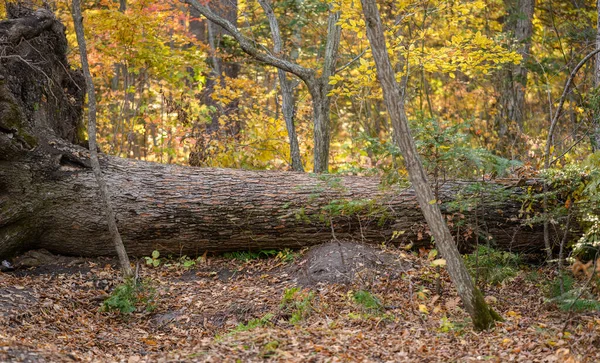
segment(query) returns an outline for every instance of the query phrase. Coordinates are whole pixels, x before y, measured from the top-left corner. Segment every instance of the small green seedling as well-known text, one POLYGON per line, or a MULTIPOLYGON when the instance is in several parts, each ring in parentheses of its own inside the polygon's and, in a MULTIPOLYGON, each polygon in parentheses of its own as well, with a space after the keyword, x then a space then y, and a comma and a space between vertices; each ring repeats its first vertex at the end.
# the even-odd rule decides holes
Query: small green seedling
POLYGON ((144 257, 145 259, 146 265, 157 267, 160 265, 160 253, 158 250, 154 250, 152 253, 151 257, 144 257))

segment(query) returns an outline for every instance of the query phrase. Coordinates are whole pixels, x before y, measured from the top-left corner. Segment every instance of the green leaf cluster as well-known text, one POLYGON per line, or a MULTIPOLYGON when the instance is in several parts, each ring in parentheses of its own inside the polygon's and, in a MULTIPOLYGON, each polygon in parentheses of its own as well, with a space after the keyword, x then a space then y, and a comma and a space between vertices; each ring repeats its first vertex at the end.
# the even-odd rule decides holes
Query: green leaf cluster
POLYGON ((133 279, 127 279, 125 282, 115 287, 115 288, 107 299, 103 303, 101 310, 105 312, 112 311, 117 311, 123 314, 130 314, 137 311, 153 311, 155 308, 155 299, 156 291, 149 281, 137 281, 133 279))
POLYGON ((290 324, 296 325, 308 317, 313 312, 313 302, 315 295, 313 291, 307 290, 302 290, 297 287, 285 289, 280 306, 284 313, 290 316, 289 320, 290 324))

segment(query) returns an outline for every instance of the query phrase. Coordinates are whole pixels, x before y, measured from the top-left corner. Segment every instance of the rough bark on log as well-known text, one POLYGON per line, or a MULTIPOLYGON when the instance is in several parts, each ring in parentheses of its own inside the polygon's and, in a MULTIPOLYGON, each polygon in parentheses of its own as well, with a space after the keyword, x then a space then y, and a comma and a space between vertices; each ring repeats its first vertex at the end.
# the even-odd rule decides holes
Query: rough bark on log
MULTIPOLYGON (((333 231, 337 238, 351 238, 376 243, 390 240, 394 231, 405 231, 396 241, 428 245, 429 237, 412 189, 381 191, 378 179, 361 177, 327 177, 301 173, 194 168, 104 157, 103 168, 113 194, 119 227, 129 253, 135 255, 149 255, 154 249, 173 254, 197 254, 206 251, 221 251, 311 246, 331 240, 333 231)), ((31 160, 3 164, 2 175, 12 175, 5 191, 13 202, 5 205, 0 226, 0 256, 19 246, 45 248, 54 253, 92 256, 114 254, 97 193, 96 183, 90 168, 55 157, 42 163, 31 160)), ((504 248, 518 251, 539 249, 544 244, 540 228, 523 227, 517 217, 521 204, 516 198, 494 201, 487 198, 486 206, 479 210, 478 220, 486 225, 480 229, 493 238, 492 243, 504 248)), ((471 183, 451 182, 440 188, 443 199, 450 200, 471 183)), ((456 227, 462 244, 473 242, 472 233, 464 226, 456 227), (465 234, 471 234, 471 239, 465 239, 465 234)), ((505 186, 494 183, 493 189, 504 190, 505 186)), ((522 192, 521 188, 513 188, 513 196, 522 192)), ((476 217, 465 213, 467 223, 476 217)), ((81 150, 82 160, 86 159, 87 152, 81 150)))
MULTIPOLYGON (((379 179, 349 176, 342 177, 285 172, 195 168, 136 161, 103 156, 101 163, 113 195, 120 230, 128 252, 133 255, 149 255, 155 248, 166 254, 201 254, 205 251, 222 251, 312 246, 336 238, 350 238, 376 243, 393 240, 398 243, 428 244, 430 239, 412 189, 381 189, 379 179)), ((78 146, 85 86, 80 73, 70 69, 65 57, 66 43, 63 27, 55 18, 37 17, 31 12, 9 23, 0 22, 1 53, 0 62, 0 212, 0 257, 28 249, 41 247, 58 254, 94 256, 114 254, 86 149, 78 146), (25 24, 39 30, 23 32, 21 40, 12 43, 3 34, 15 33, 13 26, 25 24)), ((465 218, 454 221, 453 229, 461 246, 473 245, 475 230, 501 248, 519 251, 542 250, 543 236, 540 227, 523 227, 519 218, 521 188, 509 184, 490 183, 479 207, 463 212, 465 218)), ((440 189, 442 200, 457 204, 474 184, 467 182, 447 182, 440 189)))

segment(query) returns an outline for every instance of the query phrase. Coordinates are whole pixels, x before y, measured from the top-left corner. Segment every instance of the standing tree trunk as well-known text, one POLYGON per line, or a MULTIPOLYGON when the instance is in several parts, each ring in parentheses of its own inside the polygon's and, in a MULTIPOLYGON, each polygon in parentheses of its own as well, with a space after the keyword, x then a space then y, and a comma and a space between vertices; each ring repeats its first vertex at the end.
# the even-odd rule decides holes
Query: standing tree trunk
POLYGON ((535 0, 504 0, 507 13, 503 31, 518 44, 516 52, 522 56, 522 62, 517 65, 511 64, 505 65, 503 70, 499 73, 497 93, 498 100, 497 105, 498 110, 495 122, 497 132, 499 139, 499 147, 503 155, 514 157, 515 144, 518 140, 518 135, 524 124, 525 93, 526 89, 528 72, 526 64, 529 57, 533 27, 532 23, 535 0))
POLYGON ((329 83, 330 77, 335 74, 336 61, 341 38, 341 26, 337 24, 340 17, 340 12, 330 12, 327 31, 327 39, 323 65, 321 75, 314 84, 307 84, 313 100, 314 136, 314 173, 323 173, 328 172, 329 164, 330 134, 330 108, 331 100, 328 94, 332 87, 329 83))
MULTIPOLYGON (((208 155, 206 151, 209 142, 213 140, 220 140, 224 138, 237 136, 241 130, 241 125, 235 116, 238 112, 239 100, 235 99, 224 107, 217 101, 213 99, 214 89, 217 84, 222 87, 226 86, 225 76, 232 79, 238 77, 240 70, 240 65, 224 58, 223 55, 230 51, 226 49, 223 40, 225 35, 230 35, 227 30, 218 25, 200 18, 201 14, 192 6, 189 10, 191 18, 189 29, 196 39, 208 45, 210 50, 209 62, 211 71, 206 76, 206 83, 199 98, 201 102, 209 107, 211 120, 209 124, 204 124, 202 120, 195 126, 195 136, 199 139, 190 155, 189 161, 192 166, 200 166, 204 164, 208 155), (223 125, 219 123, 224 115, 229 122, 223 125), (235 121, 228 119, 231 115, 235 121)), ((237 0, 230 0, 216 3, 215 13, 235 25, 238 18, 238 7, 237 0)))
MULTIPOLYGON (((293 94, 293 89, 292 82, 288 79, 285 71, 278 69, 278 75, 282 96, 282 102, 283 114, 289 139, 291 164, 293 170, 297 171, 304 172, 295 125, 295 102, 293 94)), ((274 47, 275 54, 282 56, 283 44, 277 19, 272 8, 269 0, 259 0, 260 3, 269 21, 274 47)))
POLYGON ((98 156, 96 141, 96 106, 95 89, 89 68, 82 16, 80 4, 80 0, 73 0, 73 11, 72 15, 78 44, 79 45, 80 57, 88 95, 88 107, 89 111, 88 128, 88 135, 90 155, 90 161, 100 192, 104 205, 105 212, 111 237, 113 241, 120 262, 121 268, 125 277, 131 277, 133 274, 127 254, 116 223, 115 213, 111 204, 111 199, 109 190, 101 171, 98 156))
MULTIPOLYGON (((593 126, 594 128, 593 133, 591 138, 592 148, 594 152, 600 150, 600 112, 597 110, 600 110, 600 105, 595 105, 596 109, 594 115, 593 114, 594 120, 593 126)), ((594 74, 594 86, 595 92, 600 92, 600 53, 597 53, 595 57, 594 74)), ((597 11, 598 15, 595 45, 596 50, 600 50, 600 0, 597 0, 597 11)))
POLYGON ((392 123, 396 141, 403 155, 411 183, 414 189, 420 207, 435 240, 436 245, 447 262, 447 268, 451 278, 455 285, 466 309, 473 321, 475 328, 481 330, 488 329, 494 325, 494 320, 500 317, 488 307, 481 293, 474 284, 464 264, 432 191, 425 173, 409 128, 399 85, 396 81, 394 72, 387 52, 382 23, 375 0, 361 0, 367 28, 367 33, 377 70, 377 74, 383 90, 384 100, 392 123))

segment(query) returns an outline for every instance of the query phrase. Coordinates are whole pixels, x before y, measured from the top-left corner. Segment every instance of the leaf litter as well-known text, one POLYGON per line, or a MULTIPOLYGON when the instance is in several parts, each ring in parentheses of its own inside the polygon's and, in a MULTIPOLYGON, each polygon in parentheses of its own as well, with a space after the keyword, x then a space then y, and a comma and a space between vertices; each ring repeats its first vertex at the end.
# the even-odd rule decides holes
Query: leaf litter
MULTIPOLYGON (((595 312, 568 314, 545 302, 540 281, 525 279, 524 272, 500 285, 484 289, 486 299, 506 320, 487 332, 474 332, 446 273, 441 269, 440 285, 436 280, 439 268, 426 258, 393 247, 373 254, 360 247, 366 262, 352 261, 351 278, 347 279, 349 270, 343 270, 344 281, 335 283, 320 281, 306 282, 306 270, 319 266, 312 257, 328 255, 323 253, 308 252, 291 262, 275 257, 243 261, 216 256, 207 256, 189 269, 166 260, 157 267, 142 267, 139 277, 150 282, 156 290, 153 312, 140 309, 129 315, 99 310, 103 302, 121 281, 115 260, 58 258, 56 264, 47 264, 9 273, 0 273, 0 361, 44 362, 95 361, 146 362, 171 362, 188 361, 211 362, 243 361, 328 362, 471 362, 480 361, 503 362, 600 362, 600 314, 595 312), (375 309, 366 307, 359 297, 378 301, 375 309), (563 332, 567 317, 570 322, 563 332)), ((538 274, 552 274, 549 270, 540 270, 538 274)))

